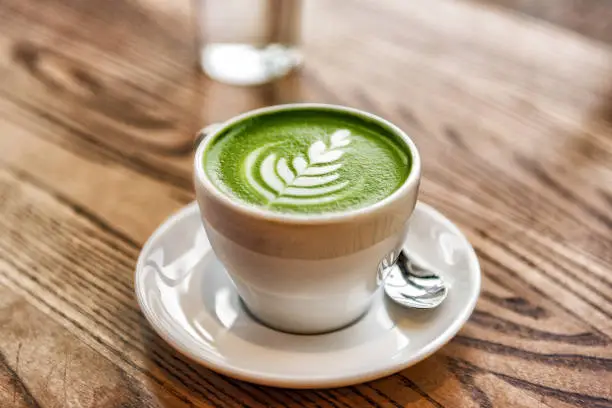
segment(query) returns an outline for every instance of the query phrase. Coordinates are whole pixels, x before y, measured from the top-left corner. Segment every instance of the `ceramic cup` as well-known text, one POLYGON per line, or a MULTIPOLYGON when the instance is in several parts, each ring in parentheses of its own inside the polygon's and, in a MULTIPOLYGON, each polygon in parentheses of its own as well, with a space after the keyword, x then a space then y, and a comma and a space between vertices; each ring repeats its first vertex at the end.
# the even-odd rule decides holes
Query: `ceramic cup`
POLYGON ((244 303, 252 314, 263 323, 278 330, 294 333, 311 334, 332 331, 346 326, 360 318, 368 309, 381 282, 379 270, 395 261, 407 233, 409 220, 416 204, 421 172, 420 158, 415 144, 401 129, 386 120, 369 113, 346 107, 318 104, 290 104, 269 107, 248 112, 219 125, 207 128, 208 134, 197 147, 194 162, 194 184, 203 224, 214 252, 226 269, 244 303), (319 107, 348 113, 369 119, 388 129, 402 139, 410 150, 412 158, 411 172, 402 186, 386 198, 370 206, 338 213, 299 215, 268 212, 242 203, 217 190, 203 169, 203 153, 208 145, 218 134, 239 121, 265 113, 301 107, 308 108, 319 107))

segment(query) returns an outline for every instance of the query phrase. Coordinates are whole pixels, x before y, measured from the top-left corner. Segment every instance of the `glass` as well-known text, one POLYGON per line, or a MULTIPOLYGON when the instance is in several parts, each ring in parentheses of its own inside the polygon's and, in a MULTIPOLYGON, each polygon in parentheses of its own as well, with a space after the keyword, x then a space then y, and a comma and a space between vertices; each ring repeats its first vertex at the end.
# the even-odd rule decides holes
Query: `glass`
POLYGON ((301 14, 301 0, 193 0, 195 14, 198 30, 198 47, 200 67, 210 77, 221 82, 237 85, 256 85, 263 84, 284 76, 301 63, 302 58, 298 48, 301 14))

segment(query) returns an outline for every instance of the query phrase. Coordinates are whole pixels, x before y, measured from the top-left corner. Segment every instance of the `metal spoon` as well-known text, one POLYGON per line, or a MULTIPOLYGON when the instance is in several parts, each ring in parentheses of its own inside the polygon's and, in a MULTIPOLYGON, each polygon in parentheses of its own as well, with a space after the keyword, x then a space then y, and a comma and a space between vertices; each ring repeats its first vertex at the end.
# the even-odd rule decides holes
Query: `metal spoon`
POLYGON ((413 259, 409 258, 405 251, 401 250, 395 264, 391 268, 383 282, 385 292, 392 300, 402 306, 411 308, 428 309, 437 307, 444 301, 448 294, 448 288, 439 274, 432 270, 423 267, 415 263, 413 259))

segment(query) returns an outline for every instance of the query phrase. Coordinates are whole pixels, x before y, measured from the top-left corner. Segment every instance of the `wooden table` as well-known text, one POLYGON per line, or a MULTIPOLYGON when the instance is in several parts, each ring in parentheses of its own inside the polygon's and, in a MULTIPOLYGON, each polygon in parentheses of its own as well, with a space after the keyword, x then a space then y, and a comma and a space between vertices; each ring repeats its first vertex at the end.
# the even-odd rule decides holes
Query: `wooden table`
POLYGON ((306 0, 304 31, 305 65, 303 71, 274 85, 245 89, 214 83, 196 71, 188 0, 1 0, 0 15, 0 407, 177 407, 192 406, 437 407, 612 407, 612 59, 612 5, 609 1, 533 0, 488 1, 412 0, 306 0), (419 145, 425 163, 421 197, 458 223, 477 250, 484 272, 483 292, 474 315, 457 337, 433 357, 394 376, 358 386, 333 390, 291 391, 256 386, 223 377, 189 362, 156 336, 139 311, 133 293, 133 273, 138 251, 148 236, 166 216, 192 200, 191 171, 192 136, 199 127, 252 108, 290 101, 320 101, 354 106, 378 113, 406 129, 419 145))

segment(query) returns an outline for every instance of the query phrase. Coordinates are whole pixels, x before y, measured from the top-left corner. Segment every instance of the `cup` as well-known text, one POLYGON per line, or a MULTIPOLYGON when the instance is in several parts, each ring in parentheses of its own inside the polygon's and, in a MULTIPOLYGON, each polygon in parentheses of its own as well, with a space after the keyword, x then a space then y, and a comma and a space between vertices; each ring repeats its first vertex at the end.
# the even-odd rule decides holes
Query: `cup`
POLYGON ((203 71, 214 80, 234 85, 259 85, 273 81, 286 75, 302 63, 302 54, 299 48, 299 36, 301 29, 301 0, 192 0, 195 20, 197 28, 197 39, 200 65, 203 71))
POLYGON ((197 147, 194 162, 194 185, 203 224, 214 252, 226 269, 247 309, 259 320, 272 328, 291 333, 312 334, 336 330, 353 323, 366 313, 381 283, 379 270, 395 262, 407 234, 410 218, 416 205, 421 173, 421 164, 418 151, 412 140, 397 126, 373 114, 347 107, 319 104, 305 103, 274 106, 247 112, 217 126, 208 128, 210 132, 197 147), (203 167, 203 153, 208 145, 219 134, 242 120, 277 111, 300 108, 333 110, 365 118, 385 128, 403 140, 412 157, 411 171, 404 183, 389 196, 372 205, 339 213, 300 215, 271 212, 244 204, 219 191, 210 180, 203 167))

